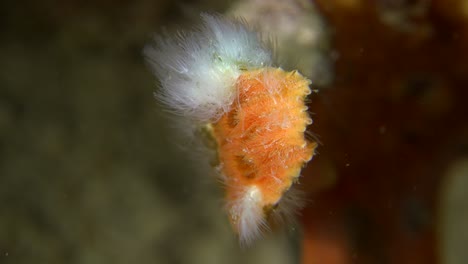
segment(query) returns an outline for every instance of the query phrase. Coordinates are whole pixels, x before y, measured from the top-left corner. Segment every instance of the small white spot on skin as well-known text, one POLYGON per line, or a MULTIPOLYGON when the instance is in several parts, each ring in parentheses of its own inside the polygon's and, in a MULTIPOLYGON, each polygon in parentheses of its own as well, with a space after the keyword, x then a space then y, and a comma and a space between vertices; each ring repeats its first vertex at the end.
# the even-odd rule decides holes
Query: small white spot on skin
POLYGON ((276 176, 276 172, 272 170, 270 171, 270 175, 278 184, 282 182, 281 179, 276 176))

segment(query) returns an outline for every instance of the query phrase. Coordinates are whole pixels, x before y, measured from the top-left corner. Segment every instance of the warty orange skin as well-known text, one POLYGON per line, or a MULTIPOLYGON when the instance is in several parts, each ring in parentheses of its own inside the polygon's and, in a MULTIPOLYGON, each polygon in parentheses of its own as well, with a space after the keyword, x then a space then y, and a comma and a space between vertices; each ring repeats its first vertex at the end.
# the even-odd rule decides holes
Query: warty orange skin
POLYGON ((305 99, 311 92, 309 86, 311 82, 296 71, 286 72, 281 69, 271 68, 264 68, 252 71, 245 71, 236 81, 237 97, 232 104, 230 111, 223 115, 216 123, 212 124, 212 135, 216 141, 219 161, 219 169, 226 188, 227 209, 230 217, 230 221, 236 231, 242 236, 244 232, 249 232, 246 223, 239 223, 249 217, 246 207, 254 210, 254 218, 261 229, 269 215, 274 211, 284 194, 298 178, 302 167, 313 157, 317 142, 309 142, 305 136, 306 127, 313 122, 308 114, 305 99))

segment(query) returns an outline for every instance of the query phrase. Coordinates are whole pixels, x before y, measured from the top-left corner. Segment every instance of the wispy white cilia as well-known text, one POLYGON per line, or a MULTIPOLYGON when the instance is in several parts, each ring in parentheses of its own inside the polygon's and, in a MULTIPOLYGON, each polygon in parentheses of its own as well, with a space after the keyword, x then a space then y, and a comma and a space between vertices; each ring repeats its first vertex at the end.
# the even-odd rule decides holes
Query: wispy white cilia
POLYGON ((203 22, 201 26, 190 31, 180 31, 174 36, 155 36, 153 44, 147 46, 144 51, 145 57, 161 84, 161 89, 156 94, 160 100, 176 113, 190 118, 196 121, 205 122, 215 121, 223 114, 229 111, 236 95, 235 82, 243 70, 253 69, 270 66, 272 62, 272 53, 259 34, 242 22, 215 15, 201 14, 203 22))

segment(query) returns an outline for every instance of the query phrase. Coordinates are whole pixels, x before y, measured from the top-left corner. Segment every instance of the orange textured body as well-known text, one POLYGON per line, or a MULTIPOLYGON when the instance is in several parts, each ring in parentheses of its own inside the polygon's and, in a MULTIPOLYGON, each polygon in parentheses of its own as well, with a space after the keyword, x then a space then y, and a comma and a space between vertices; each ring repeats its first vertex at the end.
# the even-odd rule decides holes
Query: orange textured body
POLYGON ((313 122, 307 112, 307 108, 304 102, 305 98, 311 92, 309 86, 310 82, 296 71, 286 72, 280 69, 265 68, 253 71, 246 71, 237 79, 236 86, 238 95, 229 112, 222 116, 218 122, 214 123, 212 132, 217 144, 219 160, 219 169, 226 185, 228 208, 231 222, 236 229, 242 228, 238 222, 242 215, 242 206, 237 203, 248 202, 255 203, 256 208, 259 208, 263 222, 274 209, 297 178, 303 165, 312 158, 317 143, 305 140, 306 127, 313 122), (245 197, 253 194, 248 192, 249 188, 254 188, 256 194, 254 198, 245 197))

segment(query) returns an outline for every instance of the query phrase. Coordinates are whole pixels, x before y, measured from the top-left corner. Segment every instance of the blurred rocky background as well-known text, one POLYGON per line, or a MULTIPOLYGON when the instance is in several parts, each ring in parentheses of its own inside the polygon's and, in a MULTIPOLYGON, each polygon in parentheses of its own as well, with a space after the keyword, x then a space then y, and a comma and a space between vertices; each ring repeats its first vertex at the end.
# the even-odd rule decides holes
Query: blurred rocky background
POLYGON ((468 2, 463 0, 378 0, 372 1, 350 0, 317 0, 316 4, 331 30, 331 44, 334 55, 334 80, 328 88, 320 90, 318 96, 312 97, 311 111, 315 113, 311 131, 318 134, 322 144, 317 157, 309 165, 304 173, 303 184, 312 192, 310 205, 304 212, 303 263, 445 263, 468 263, 468 254, 462 249, 468 242, 468 233, 466 213, 468 209, 467 177, 468 109, 465 101, 468 95, 468 2))
POLYGON ((468 243, 468 109, 465 101, 468 96, 468 2, 463 0, 309 0, 169 1, 146 0, 132 1, 25 0, 0 2, 0 263, 317 263, 321 264, 370 263, 434 263, 449 264, 468 263, 466 247, 468 243), (152 97, 157 84, 145 66, 141 51, 154 32, 169 31, 193 24, 199 13, 209 11, 243 18, 275 38, 280 66, 289 69, 297 68, 314 81, 310 107, 314 121, 310 129, 322 143, 316 156, 303 173, 301 187, 309 193, 308 206, 302 213, 301 224, 267 236, 251 249, 241 250, 222 210, 222 192, 212 174, 203 163, 202 153, 184 150, 185 140, 177 136, 172 122, 152 97))

